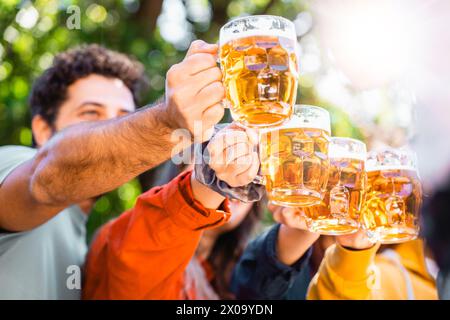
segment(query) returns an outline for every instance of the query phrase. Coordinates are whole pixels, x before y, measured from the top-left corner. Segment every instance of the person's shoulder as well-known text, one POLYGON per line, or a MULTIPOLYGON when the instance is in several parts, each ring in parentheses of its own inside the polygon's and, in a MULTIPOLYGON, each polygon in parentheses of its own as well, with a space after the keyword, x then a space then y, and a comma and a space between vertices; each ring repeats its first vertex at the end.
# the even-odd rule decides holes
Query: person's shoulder
POLYGON ((35 155, 37 150, 33 148, 24 146, 10 145, 6 145, 8 146, 0 146, 0 162, 13 162, 31 158, 35 155))
POLYGON ((15 146, 9 145, 11 146, 0 146, 0 184, 10 172, 23 163, 33 158, 36 153, 36 149, 31 148, 23 146, 15 146))
POLYGON ((37 150, 34 148, 29 147, 25 146, 15 145, 7 145, 3 146, 0 146, 0 152, 1 154, 8 153, 14 154, 15 153, 32 153, 34 154, 37 150))

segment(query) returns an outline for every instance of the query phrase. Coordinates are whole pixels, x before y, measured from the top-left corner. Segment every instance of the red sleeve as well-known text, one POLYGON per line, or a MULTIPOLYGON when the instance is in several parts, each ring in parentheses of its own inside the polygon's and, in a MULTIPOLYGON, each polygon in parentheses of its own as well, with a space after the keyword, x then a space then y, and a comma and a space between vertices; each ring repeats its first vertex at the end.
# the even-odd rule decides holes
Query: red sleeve
POLYGON ((164 186, 153 188, 139 197, 134 208, 126 212, 116 219, 103 226, 93 243, 89 252, 85 268, 85 277, 83 291, 83 299, 181 299, 184 285, 184 270, 194 254, 203 229, 221 225, 229 219, 230 214, 226 200, 222 205, 224 210, 213 210, 204 208, 200 203, 193 198, 190 181, 191 171, 182 174, 164 186))

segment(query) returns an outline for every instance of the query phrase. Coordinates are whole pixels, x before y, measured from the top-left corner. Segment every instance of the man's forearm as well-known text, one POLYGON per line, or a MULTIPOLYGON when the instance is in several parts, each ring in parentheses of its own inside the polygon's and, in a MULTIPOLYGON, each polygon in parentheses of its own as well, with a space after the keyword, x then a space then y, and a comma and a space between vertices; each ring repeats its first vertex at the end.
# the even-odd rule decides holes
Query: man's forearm
POLYGON ((124 117, 108 121, 92 123, 85 123, 71 127, 59 133, 39 151, 33 163, 33 174, 30 181, 30 189, 33 196, 39 202, 52 205, 76 203, 112 190, 147 170, 170 158, 173 148, 177 146, 181 150, 190 144, 186 138, 184 145, 177 141, 173 141, 172 136, 173 129, 167 123, 163 104, 150 108, 146 108, 124 117))

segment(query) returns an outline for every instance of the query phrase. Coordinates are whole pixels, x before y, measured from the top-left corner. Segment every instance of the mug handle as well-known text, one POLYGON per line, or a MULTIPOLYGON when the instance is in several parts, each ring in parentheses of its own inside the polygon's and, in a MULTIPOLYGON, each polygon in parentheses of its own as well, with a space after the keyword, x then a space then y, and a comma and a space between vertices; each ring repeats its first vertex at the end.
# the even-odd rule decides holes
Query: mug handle
POLYGON ((350 195, 349 191, 346 187, 341 185, 337 185, 330 190, 330 212, 332 217, 340 219, 347 217, 349 213, 350 195))
POLYGON ((265 176, 259 174, 258 175, 257 174, 252 182, 252 183, 256 184, 263 185, 265 186, 267 182, 267 180, 265 176))
MULTIPOLYGON (((220 42, 216 42, 216 43, 219 47, 219 51, 216 57, 216 63, 217 65, 221 70, 223 74, 224 71, 221 64, 220 59, 220 42)), ((227 99, 225 97, 223 100, 222 98, 221 104, 224 109, 230 109, 229 103, 227 99)))

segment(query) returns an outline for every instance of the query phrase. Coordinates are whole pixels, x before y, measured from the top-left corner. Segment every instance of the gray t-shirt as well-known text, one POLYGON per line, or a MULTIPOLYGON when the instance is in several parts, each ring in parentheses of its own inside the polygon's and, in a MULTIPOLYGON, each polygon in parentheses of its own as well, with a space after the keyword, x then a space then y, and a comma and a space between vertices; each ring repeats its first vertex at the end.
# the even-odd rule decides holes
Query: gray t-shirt
MULTIPOLYGON (((0 299, 79 299, 81 294, 80 279, 81 270, 87 250, 85 237, 87 217, 78 206, 72 206, 62 211, 50 220, 40 226, 29 231, 13 233, 0 231, 0 299)), ((0 186, 8 175, 21 164, 35 156, 36 150, 29 148, 17 146, 0 147, 0 186)))

